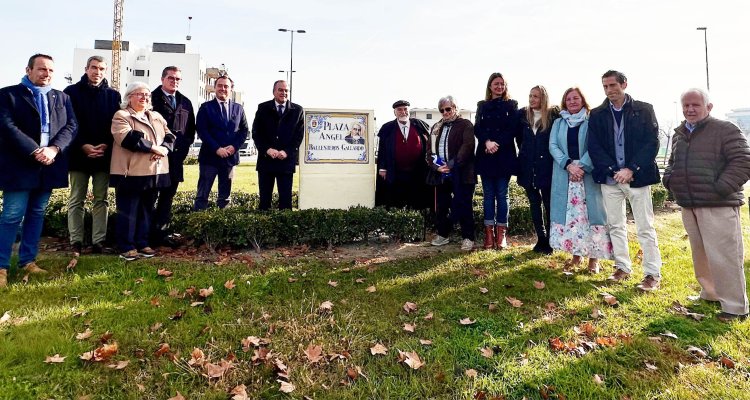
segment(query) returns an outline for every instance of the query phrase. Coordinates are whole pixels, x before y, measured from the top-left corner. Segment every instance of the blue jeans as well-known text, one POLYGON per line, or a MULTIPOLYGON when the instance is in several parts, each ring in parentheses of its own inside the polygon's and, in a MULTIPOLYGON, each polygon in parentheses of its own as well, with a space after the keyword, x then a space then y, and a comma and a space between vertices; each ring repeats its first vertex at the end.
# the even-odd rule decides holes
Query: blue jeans
POLYGON ((496 178, 482 177, 483 197, 484 221, 485 226, 491 225, 508 226, 509 205, 508 204, 508 190, 510 178, 496 178))
POLYGON ((19 259, 18 265, 22 266, 35 260, 38 253, 38 246, 43 226, 45 210, 51 194, 51 190, 33 190, 29 191, 3 191, 3 209, 0 215, 0 270, 9 268, 12 249, 19 227, 21 227, 21 243, 19 249, 19 259))

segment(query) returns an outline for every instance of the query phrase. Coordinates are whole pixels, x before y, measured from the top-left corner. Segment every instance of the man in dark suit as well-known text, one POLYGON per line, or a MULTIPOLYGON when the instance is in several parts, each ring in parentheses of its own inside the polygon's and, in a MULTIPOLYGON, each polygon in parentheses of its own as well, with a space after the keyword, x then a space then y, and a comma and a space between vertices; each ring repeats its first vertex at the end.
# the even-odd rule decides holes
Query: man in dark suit
POLYGON ((421 209, 429 207, 428 197, 430 192, 425 183, 427 171, 427 164, 425 158, 428 142, 428 128, 426 123, 418 119, 409 118, 409 102, 405 100, 398 100, 393 105, 395 119, 384 124, 378 132, 379 141, 377 162, 378 166, 378 193, 375 197, 381 200, 378 205, 382 204, 387 207, 421 209))
POLYGON ((64 92, 69 96, 75 112, 78 125, 78 132, 69 152, 69 165, 70 195, 68 199, 68 226, 70 241, 74 251, 80 254, 83 248, 84 238, 84 206, 90 179, 93 196, 91 245, 93 253, 102 253, 107 234, 109 176, 113 139, 111 131, 112 119, 116 111, 120 109, 121 96, 117 91, 109 86, 105 76, 107 64, 102 56, 91 56, 87 61, 85 73, 77 83, 67 87, 64 92))
POLYGON ((195 138, 196 125, 192 102, 178 90, 181 80, 181 70, 174 65, 163 68, 161 80, 162 84, 152 92, 152 103, 153 109, 162 115, 168 123, 169 130, 176 136, 173 150, 168 153, 169 170, 171 183, 169 187, 159 189, 157 203, 152 224, 151 243, 157 244, 163 243, 167 236, 167 231, 171 218, 171 209, 174 197, 177 191, 179 183, 184 181, 183 170, 183 163, 195 138))
POLYGON ((278 184, 279 200, 279 209, 292 209, 292 184, 298 156, 298 150, 304 135, 303 108, 297 104, 287 101, 288 93, 288 86, 284 80, 275 81, 273 89, 274 99, 263 103, 259 103, 253 124, 252 136, 258 151, 257 169, 259 181, 260 210, 267 210, 271 208, 271 202, 274 183, 278 184))
POLYGON ((248 124, 243 107, 230 99, 234 85, 232 80, 227 74, 216 79, 214 85, 216 98, 202 104, 197 114, 196 121, 196 131, 203 143, 199 153, 199 177, 196 197, 194 205, 194 210, 202 210, 208 207, 208 199, 213 183, 218 175, 218 193, 217 204, 220 209, 228 205, 230 198, 234 167, 239 164, 239 155, 237 151, 246 139, 248 132, 248 124))
POLYGON ((25 273, 47 273, 35 263, 44 219, 45 210, 53 188, 66 187, 68 183, 66 159, 61 153, 65 152, 77 133, 77 125, 72 104, 68 96, 62 92, 51 88, 50 84, 54 71, 53 58, 47 55, 37 54, 29 59, 25 75, 20 84, 0 89, 0 172, 0 189, 3 193, 3 209, 0 215, 0 287, 7 287, 7 276, 12 248, 18 231, 22 227, 18 265, 22 267, 25 273))

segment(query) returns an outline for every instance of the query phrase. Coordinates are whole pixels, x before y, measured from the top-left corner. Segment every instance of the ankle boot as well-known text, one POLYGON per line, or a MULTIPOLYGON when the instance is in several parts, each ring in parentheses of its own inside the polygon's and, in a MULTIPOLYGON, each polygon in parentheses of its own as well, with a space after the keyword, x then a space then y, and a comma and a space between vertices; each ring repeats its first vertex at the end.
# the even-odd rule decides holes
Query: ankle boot
POLYGON ((499 250, 504 250, 507 246, 506 235, 507 227, 505 226, 495 225, 495 238, 496 236, 495 248, 499 250))
POLYGON ((492 249, 495 245, 494 230, 495 226, 491 225, 485 225, 485 235, 483 247, 485 249, 492 249))

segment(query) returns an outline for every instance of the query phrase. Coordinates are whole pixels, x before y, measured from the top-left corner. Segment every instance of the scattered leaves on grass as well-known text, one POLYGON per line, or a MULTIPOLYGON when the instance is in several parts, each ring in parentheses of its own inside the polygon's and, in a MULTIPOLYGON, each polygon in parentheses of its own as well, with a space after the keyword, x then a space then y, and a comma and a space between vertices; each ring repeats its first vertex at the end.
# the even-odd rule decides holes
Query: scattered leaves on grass
POLYGON ((9 321, 11 319, 11 315, 10 311, 6 311, 0 318, 0 325, 5 323, 9 321))
POLYGON ((77 340, 83 340, 87 339, 92 336, 93 332, 91 329, 87 328, 84 332, 80 333, 77 334, 76 337, 77 340))
POLYGON ((258 347, 267 345, 271 343, 271 340, 267 338, 261 338, 254 336, 249 336, 246 338, 241 340, 242 348, 243 352, 248 352, 251 347, 258 347))
POLYGON ((195 307, 200 306, 204 304, 204 302, 199 301, 195 301, 190 304, 191 307, 195 307))
POLYGON ((414 333, 416 326, 415 324, 404 323, 404 324, 402 329, 407 332, 414 333))
POLYGON ((103 346, 99 347, 93 351, 87 352, 82 354, 79 358, 85 361, 99 362, 106 361, 117 353, 118 349, 117 342, 112 344, 104 344, 103 346))
POLYGON ((329 313, 332 311, 333 303, 330 301, 323 301, 325 302, 321 303, 318 309, 318 312, 321 313, 329 313))
POLYGON ((493 302, 488 304, 488 311, 493 312, 497 310, 497 303, 493 302))
POLYGON ((409 313, 414 312, 418 310, 418 307, 416 303, 410 302, 407 301, 402 307, 404 311, 408 314, 409 313))
POLYGON ((250 399, 246 391, 246 385, 242 384, 240 384, 232 389, 229 394, 232 395, 231 399, 234 400, 248 400, 250 399))
POLYGON ((44 362, 49 364, 52 363, 63 363, 66 357, 60 356, 60 354, 56 354, 52 356, 47 356, 44 362))
POLYGON ((66 272, 73 270, 77 265, 78 261, 78 258, 72 258, 69 262, 66 267, 66 272))
POLYGON ((433 320, 434 317, 433 312, 429 312, 428 314, 423 317, 424 320, 429 321, 433 320))
POLYGON ((722 356, 719 360, 722 366, 723 366, 728 369, 734 369, 735 367, 735 362, 729 358, 725 356, 722 356))
POLYGON ((480 351, 481 355, 486 358, 492 358, 494 355, 494 351, 492 348, 488 347, 483 347, 485 348, 481 348, 480 351))
POLYGON ((170 354, 170 345, 167 343, 161 343, 158 349, 154 353, 156 358, 170 354))
POLYGON ((299 279, 290 277, 287 279, 288 283, 293 283, 299 281, 297 280, 299 279))
POLYGON ((108 365, 107 367, 111 369, 120 370, 124 369, 125 368, 129 365, 129 360, 124 360, 122 361, 118 361, 117 363, 108 365))
POLYGON ((688 352, 698 357, 704 358, 707 357, 707 353, 701 349, 697 347, 693 346, 689 346, 686 350, 688 352))
POLYGON ((318 345, 317 346, 310 343, 304 351, 305 356, 306 356, 310 363, 316 363, 323 358, 322 353, 322 347, 318 345))
POLYGON ((617 306, 619 303, 618 299, 614 296, 608 293, 604 292, 600 293, 605 303, 611 306, 617 306))
POLYGON ((701 321, 705 316, 704 314, 696 313, 690 311, 678 301, 674 301, 672 304, 671 309, 673 311, 677 314, 686 316, 693 319, 697 321, 701 321))
POLYGON ((413 369, 416 370, 423 366, 424 364, 416 352, 403 352, 399 350, 398 355, 398 360, 413 369))
POLYGON ((168 399, 169 400, 186 400, 184 396, 178 391, 177 391, 175 396, 168 399))
POLYGON ((478 372, 474 369, 469 369, 465 370, 465 375, 470 378, 476 378, 478 374, 478 372))
POLYGON ((338 286, 338 282, 336 281, 329 280, 327 284, 332 287, 336 287, 338 286))
POLYGON ((293 392, 296 388, 295 385, 292 384, 288 382, 281 380, 277 380, 277 381, 280 385, 279 391, 283 392, 284 393, 289 393, 293 392))
POLYGON ((206 361, 204 353, 202 350, 196 347, 191 353, 191 358, 188 362, 188 365, 200 365, 205 361, 206 361))
POLYGON ((657 371, 658 369, 658 367, 653 364, 648 362, 649 361, 644 361, 644 364, 647 370, 653 371, 657 371))
POLYGON ((212 363, 208 362, 205 362, 204 365, 206 376, 210 379, 218 379, 222 378, 227 371, 234 367, 230 361, 223 359, 217 364, 212 363))
POLYGON ((542 281, 537 281, 535 280, 533 284, 536 289, 541 290, 545 288, 546 286, 544 282, 542 281))
POLYGON ((512 307, 517 308, 521 307, 523 304, 523 302, 513 297, 505 297, 505 299, 512 307))
POLYGON ((232 280, 227 280, 224 284, 224 286, 226 289, 231 290, 235 288, 236 286, 234 282, 234 279, 230 279, 232 280))
POLYGON ((376 343, 373 347, 369 348, 372 355, 387 355, 388 349, 383 345, 379 343, 376 343))
POLYGON ((428 346, 433 344, 432 340, 426 339, 420 339, 420 344, 428 346))
POLYGON ((475 321, 477 320, 473 320, 467 317, 460 320, 459 321, 460 324, 463 325, 471 325, 477 322, 475 321))
POLYGON ((124 290, 122 293, 122 295, 127 296, 131 295, 133 292, 129 290, 124 290))
POLYGON ((589 322, 585 322, 580 324, 580 325, 573 328, 575 333, 578 335, 583 335, 588 337, 591 338, 594 336, 595 331, 595 327, 589 322))
POLYGON ((170 277, 173 275, 173 272, 166 269, 158 269, 157 271, 157 275, 159 276, 170 277))
POLYGON ((364 283, 366 279, 367 278, 357 278, 355 281, 355 283, 364 283))
POLYGON ((594 374, 593 378, 593 382, 598 385, 603 385, 604 383, 604 379, 599 375, 598 374, 594 374))
POLYGON ((480 293, 485 294, 489 292, 489 290, 488 289, 484 287, 480 287, 479 289, 480 293))
POLYGON ((149 327, 150 332, 155 332, 160 329, 163 325, 161 322, 157 322, 152 325, 151 324, 150 329, 149 327))
POLYGON ((666 332, 659 334, 662 336, 668 337, 674 339, 678 339, 678 336, 670 331, 664 331, 666 332))
POLYGON ((205 299, 213 294, 214 290, 212 286, 208 287, 210 288, 203 288, 199 290, 199 296, 205 299))
POLYGON ((368 292, 371 293, 376 292, 377 289, 376 288, 374 285, 372 285, 366 288, 367 293, 368 292))
POLYGON ((597 307, 594 307, 590 315, 592 319, 598 319, 604 317, 605 314, 597 307))

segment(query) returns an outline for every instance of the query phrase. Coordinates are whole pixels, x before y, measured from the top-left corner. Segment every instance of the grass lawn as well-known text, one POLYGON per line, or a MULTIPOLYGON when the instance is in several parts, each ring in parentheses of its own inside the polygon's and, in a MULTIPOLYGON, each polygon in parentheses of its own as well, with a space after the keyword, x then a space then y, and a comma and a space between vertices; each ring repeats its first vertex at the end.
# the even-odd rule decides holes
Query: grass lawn
MULTIPOLYGON (((244 162, 235 168, 234 178, 232 183, 233 187, 232 190, 250 193, 258 193, 258 179, 254 164, 244 162)), ((179 187, 180 191, 196 191, 199 174, 198 165, 186 165, 184 168, 184 175, 185 181, 179 187)), ((297 191, 299 187, 299 174, 295 172, 293 183, 293 191, 297 191)), ((213 191, 216 191, 218 183, 214 182, 213 191)))
MULTIPOLYGON (((679 213, 663 213, 657 220, 664 265, 662 290, 644 295, 634 289, 641 266, 626 284, 610 284, 605 280, 609 268, 597 275, 563 273, 563 254, 546 257, 534 255, 528 246, 517 245, 506 251, 459 252, 455 244, 440 252, 426 246, 418 256, 395 258, 399 245, 362 244, 373 256, 354 258, 337 251, 308 250, 303 248, 268 250, 255 262, 229 254, 166 257, 125 263, 112 256, 82 256, 72 272, 65 272, 69 259, 61 253, 46 252, 39 261, 52 272, 46 277, 33 277, 24 285, 15 270, 11 270, 11 285, 0 298, 0 399, 168 399, 180 393, 188 399, 229 399, 231 389, 244 384, 249 398, 387 399, 742 399, 749 394, 750 321, 723 324, 716 319, 717 305, 688 298, 698 293, 679 213), (705 317, 700 322, 671 310, 675 300, 705 317), (280 392, 279 372, 285 370, 294 389, 290 394, 280 392), (423 365, 417 370, 399 360, 399 351, 409 353, 412 367, 415 353, 423 365), (83 361, 78 357, 96 349, 101 362, 83 361), (378 343, 388 349, 386 355, 372 355, 370 349, 378 343), (601 295, 604 291, 614 296, 620 305, 611 307, 601 295), (108 359, 102 342, 118 346, 108 359), (59 363, 44 363, 48 356, 66 357, 59 363), (198 292, 211 286, 214 293, 202 299, 198 292), (170 278, 156 274, 159 268, 174 272, 170 278), (416 310, 407 313, 405 302, 416 303, 416 310), (404 330, 406 324, 415 325, 413 334, 404 330), (691 345, 706 353, 689 351, 691 345), (224 287, 231 279, 236 287, 224 287)), ((743 222, 748 227, 746 207, 743 222)))

